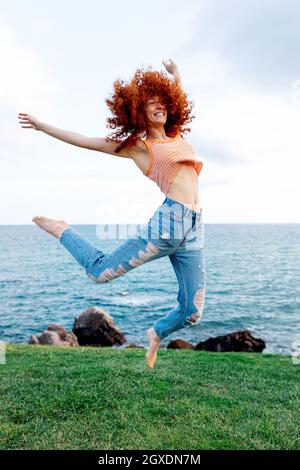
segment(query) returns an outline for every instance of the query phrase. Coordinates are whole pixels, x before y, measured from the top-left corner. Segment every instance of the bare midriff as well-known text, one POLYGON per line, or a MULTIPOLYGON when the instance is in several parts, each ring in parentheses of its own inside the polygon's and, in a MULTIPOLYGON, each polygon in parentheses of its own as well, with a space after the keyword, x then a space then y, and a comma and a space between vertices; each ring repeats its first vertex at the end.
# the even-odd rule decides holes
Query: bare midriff
POLYGON ((198 176, 193 166, 186 164, 182 164, 180 169, 178 173, 174 179, 171 183, 168 191, 166 196, 179 202, 187 206, 194 211, 199 212, 201 208, 198 183, 198 176))
MULTIPOLYGON (((201 208, 200 200, 198 182, 198 176, 192 164, 182 164, 180 169, 176 176, 171 183, 166 196, 179 202, 187 206, 191 209, 199 213, 201 208)), ((148 167, 149 161, 149 156, 148 151, 144 149, 144 144, 142 143, 133 159, 135 163, 144 173, 148 167)))

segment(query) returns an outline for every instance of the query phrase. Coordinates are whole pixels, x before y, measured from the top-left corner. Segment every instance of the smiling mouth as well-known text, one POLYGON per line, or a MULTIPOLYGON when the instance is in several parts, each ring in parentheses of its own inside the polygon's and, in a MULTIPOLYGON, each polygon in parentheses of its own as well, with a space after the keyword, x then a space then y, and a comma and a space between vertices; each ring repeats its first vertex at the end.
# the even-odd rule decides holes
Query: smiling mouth
POLYGON ((163 116, 166 114, 162 112, 158 112, 153 115, 155 116, 159 115, 163 116))

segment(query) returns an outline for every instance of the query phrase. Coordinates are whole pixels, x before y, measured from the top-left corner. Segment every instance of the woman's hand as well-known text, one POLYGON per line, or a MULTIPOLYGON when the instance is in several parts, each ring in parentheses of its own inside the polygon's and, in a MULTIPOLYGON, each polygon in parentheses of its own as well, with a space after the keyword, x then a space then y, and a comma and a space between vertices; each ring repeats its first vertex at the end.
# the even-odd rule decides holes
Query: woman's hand
POLYGON ((19 113, 18 116, 20 125, 21 124, 26 124, 28 125, 23 125, 20 127, 27 128, 32 128, 36 130, 41 130, 41 128, 42 122, 40 121, 35 117, 29 114, 25 113, 19 113))
POLYGON ((167 71, 173 75, 175 79, 175 83, 181 88, 182 88, 182 83, 180 75, 178 69, 177 65, 170 59, 169 58, 169 63, 165 61, 162 61, 167 71))
POLYGON ((178 74, 178 68, 177 66, 172 59, 169 59, 169 64, 168 62, 163 60, 162 63, 163 63, 165 67, 168 72, 175 76, 178 74))

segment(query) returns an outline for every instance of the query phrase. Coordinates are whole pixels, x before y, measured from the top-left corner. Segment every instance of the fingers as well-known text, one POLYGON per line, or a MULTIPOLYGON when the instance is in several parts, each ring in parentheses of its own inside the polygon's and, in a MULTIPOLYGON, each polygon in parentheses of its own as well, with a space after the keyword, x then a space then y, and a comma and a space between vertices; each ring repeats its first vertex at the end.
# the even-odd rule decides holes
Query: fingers
POLYGON ((28 119, 31 117, 26 113, 19 113, 18 116, 19 119, 28 119))
POLYGON ((177 67, 174 61, 170 58, 167 60, 163 60, 162 62, 167 69, 170 68, 172 68, 177 67))
POLYGON ((19 113, 18 116, 20 125, 21 124, 28 124, 26 125, 21 125, 22 128, 31 128, 33 127, 30 122, 30 120, 27 113, 19 113))
POLYGON ((30 117, 30 115, 23 113, 19 113, 18 116, 20 119, 29 119, 30 117))
POLYGON ((29 115, 26 113, 19 113, 18 116, 18 118, 24 119, 28 119, 29 115))

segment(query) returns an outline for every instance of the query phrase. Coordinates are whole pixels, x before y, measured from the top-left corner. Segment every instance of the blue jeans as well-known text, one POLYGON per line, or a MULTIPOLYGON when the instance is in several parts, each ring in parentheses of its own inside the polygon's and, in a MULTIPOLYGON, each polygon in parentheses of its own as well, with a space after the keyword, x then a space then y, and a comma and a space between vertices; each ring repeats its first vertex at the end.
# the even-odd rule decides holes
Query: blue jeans
POLYGON ((145 263, 168 255, 176 275, 179 287, 177 298, 178 304, 163 317, 155 322, 153 326, 157 334, 161 339, 182 328, 195 325, 201 319, 204 306, 206 283, 204 253, 204 228, 202 212, 202 208, 197 212, 174 200, 167 197, 154 213, 146 225, 138 228, 133 236, 125 240, 114 250, 108 253, 101 251, 73 228, 69 227, 62 232, 59 241, 84 269, 87 276, 96 283, 105 283, 115 279, 145 263))

